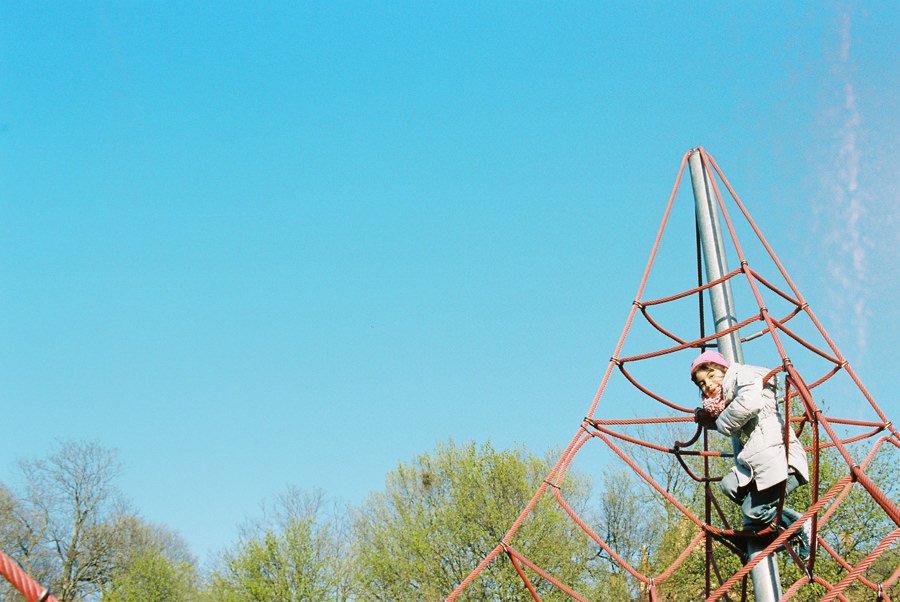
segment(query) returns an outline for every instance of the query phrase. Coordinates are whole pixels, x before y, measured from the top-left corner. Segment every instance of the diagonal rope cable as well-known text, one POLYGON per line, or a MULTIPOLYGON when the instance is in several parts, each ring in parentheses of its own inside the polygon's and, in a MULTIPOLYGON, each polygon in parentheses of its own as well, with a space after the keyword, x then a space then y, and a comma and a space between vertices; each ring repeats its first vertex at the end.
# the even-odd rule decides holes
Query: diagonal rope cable
POLYGON ((43 587, 29 575, 11 558, 0 550, 0 574, 14 587, 20 592, 27 602, 58 602, 57 598, 48 592, 50 591, 43 587))

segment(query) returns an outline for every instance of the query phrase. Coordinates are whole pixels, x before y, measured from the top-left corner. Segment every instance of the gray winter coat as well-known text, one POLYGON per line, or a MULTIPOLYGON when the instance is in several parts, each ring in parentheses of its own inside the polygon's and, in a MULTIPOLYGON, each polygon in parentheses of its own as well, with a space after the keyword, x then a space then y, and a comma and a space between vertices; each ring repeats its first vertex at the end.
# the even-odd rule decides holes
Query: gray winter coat
POLYGON ((789 454, 786 458, 783 440, 784 420, 777 407, 774 376, 764 388, 761 380, 769 370, 749 365, 734 364, 726 370, 722 385, 723 400, 728 404, 716 419, 716 429, 727 436, 739 436, 745 445, 738 455, 733 471, 737 474, 739 485, 744 486, 755 480, 757 489, 762 490, 778 484, 787 478, 789 466, 808 483, 809 475, 806 453, 792 430, 789 435, 789 454))

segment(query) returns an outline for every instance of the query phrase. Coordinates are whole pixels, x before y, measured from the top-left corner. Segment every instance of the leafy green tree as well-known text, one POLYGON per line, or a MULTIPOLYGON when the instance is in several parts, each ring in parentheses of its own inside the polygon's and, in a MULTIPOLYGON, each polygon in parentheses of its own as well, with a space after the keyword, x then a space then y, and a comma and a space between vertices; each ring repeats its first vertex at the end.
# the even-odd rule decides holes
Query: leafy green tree
MULTIPOLYGON (((602 472, 601 491, 599 498, 599 517, 595 530, 618 556, 639 570, 645 570, 650 549, 660 532, 659 509, 649 503, 649 498, 642 493, 632 470, 608 464, 602 472)), ((640 595, 640 585, 611 554, 603 550, 598 557, 606 561, 601 564, 597 580, 602 600, 630 600, 640 595)))
POLYGON ((195 572, 193 566, 166 558, 159 549, 150 548, 135 552, 129 556, 128 564, 115 574, 108 585, 104 587, 101 600, 105 602, 185 602, 196 599, 195 586, 195 572))
MULTIPOLYGON (((498 451, 489 443, 479 446, 473 443, 458 446, 451 442, 398 467, 386 477, 386 491, 372 493, 355 515, 356 567, 359 600, 441 600, 452 591, 500 541, 551 470, 551 463, 520 448, 510 451, 498 451)), ((528 517, 510 544, 539 566, 584 595, 594 596, 600 572, 596 546, 559 505, 549 489, 528 517)), ((474 580, 461 597, 467 600, 525 600, 531 598, 510 562, 498 557, 474 580)), ((570 471, 562 485, 563 496, 578 514, 593 523, 597 519, 588 510, 590 487, 588 478, 570 471)), ((566 600, 568 596, 526 568, 542 600, 566 600)))
POLYGON ((198 578, 195 561, 178 535, 164 528, 147 524, 136 517, 125 515, 112 522, 112 526, 117 534, 117 544, 111 564, 113 565, 108 582, 103 585, 102 602, 184 602, 195 600, 198 594, 198 578))
POLYGON ((207 591, 209 599, 224 602, 249 602, 262 601, 296 602, 312 600, 331 600, 340 601, 349 599, 351 585, 346 567, 347 555, 346 530, 342 527, 340 515, 328 520, 324 512, 325 499, 321 492, 312 493, 290 490, 278 498, 275 507, 265 511, 263 518, 246 526, 237 544, 222 554, 210 575, 207 591))

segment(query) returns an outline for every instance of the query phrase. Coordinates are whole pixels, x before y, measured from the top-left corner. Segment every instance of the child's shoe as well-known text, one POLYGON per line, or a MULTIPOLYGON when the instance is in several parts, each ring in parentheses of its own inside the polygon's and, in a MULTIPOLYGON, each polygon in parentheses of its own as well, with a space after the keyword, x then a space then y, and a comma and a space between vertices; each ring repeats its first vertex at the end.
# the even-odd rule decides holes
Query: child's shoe
POLYGON ((800 558, 804 562, 809 559, 811 552, 811 519, 806 521, 798 531, 791 537, 791 543, 800 558))

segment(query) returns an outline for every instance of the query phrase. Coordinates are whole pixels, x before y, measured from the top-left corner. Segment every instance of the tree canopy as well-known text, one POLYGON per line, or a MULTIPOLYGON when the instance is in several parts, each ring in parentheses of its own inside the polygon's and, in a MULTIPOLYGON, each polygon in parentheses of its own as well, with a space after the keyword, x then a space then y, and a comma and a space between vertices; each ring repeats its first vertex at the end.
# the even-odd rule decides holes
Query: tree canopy
MULTIPOLYGON (((164 526, 147 523, 124 503, 114 483, 119 471, 116 453, 93 443, 64 443, 46 458, 19 462, 21 488, 0 482, 0 546, 63 602, 251 602, 443 600, 504 537, 550 471, 556 452, 541 458, 523 447, 500 451, 490 443, 444 443, 397 466, 386 477, 384 490, 373 492, 355 509, 333 502, 322 492, 290 488, 264 504, 260 516, 248 519, 234 542, 219 553, 203 573, 180 536, 164 526)), ((571 468, 561 486, 566 502, 628 563, 646 574, 660 574, 696 533, 696 526, 642 484, 630 469, 609 465, 599 470, 596 494, 590 477, 571 468)), ((508 544, 590 600, 638 601, 646 599, 646 588, 584 534, 548 491, 537 503, 508 544)), ((860 561, 896 527, 861 487, 854 487, 829 519, 823 535, 828 547, 852 563, 860 561)), ((531 600, 512 564, 501 559, 488 565, 463 593, 461 600, 531 600)), ((703 599, 706 567, 703 549, 696 549, 658 591, 659 600, 673 601, 703 599)), ((700 516, 704 501, 703 488, 682 476, 683 469, 666 454, 641 457, 640 462, 700 516)), ((890 496, 898 494, 898 450, 892 447, 866 470, 890 496)), ((895 544, 865 574, 873 582, 887 582, 900 564, 900 548, 895 544)), ((820 549, 815 572, 834 584, 846 575, 846 568, 820 549)), ((822 481, 831 482, 847 468, 834 450, 826 450, 819 459, 822 481)), ((526 568, 541 600, 568 600, 569 596, 526 568)), ((741 560, 720 545, 714 549, 717 564, 736 568, 741 560)), ((783 554, 778 558, 783 579, 796 579, 798 568, 783 554)), ((816 600, 826 593, 819 585, 800 589, 795 600, 816 600)), ((873 591, 856 583, 845 592, 848 600, 869 599, 873 591)), ((792 493, 791 504, 799 509, 809 506, 810 487, 792 493)), ((21 601, 7 584, 0 584, 0 600, 21 601)), ((737 508, 724 507, 737 521, 737 508)), ((886 593, 896 598, 897 583, 886 593)))
MULTIPOLYGON (((362 600, 441 600, 499 543, 550 470, 551 464, 521 448, 497 451, 490 443, 457 445, 451 442, 438 446, 434 453, 423 453, 387 475, 385 491, 372 494, 357 512, 354 521, 357 548, 356 567, 362 600)), ((515 536, 514 546, 559 579, 591 592, 598 563, 597 550, 555 501, 543 498, 515 536)), ((492 563, 466 591, 467 599, 491 599, 514 600, 527 591, 509 563, 492 563)), ((590 479, 574 472, 567 477, 566 499, 578 511, 589 515, 590 479)), ((564 599, 552 585, 537 579, 535 585, 544 600, 564 599)))

